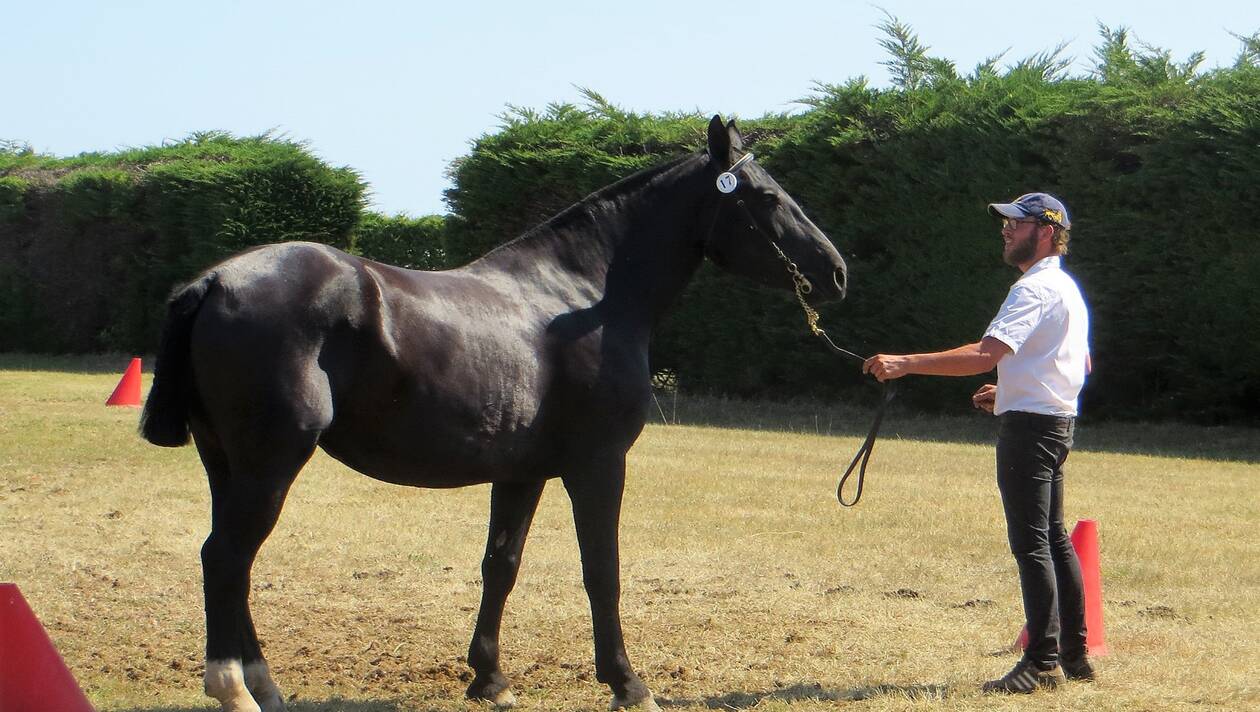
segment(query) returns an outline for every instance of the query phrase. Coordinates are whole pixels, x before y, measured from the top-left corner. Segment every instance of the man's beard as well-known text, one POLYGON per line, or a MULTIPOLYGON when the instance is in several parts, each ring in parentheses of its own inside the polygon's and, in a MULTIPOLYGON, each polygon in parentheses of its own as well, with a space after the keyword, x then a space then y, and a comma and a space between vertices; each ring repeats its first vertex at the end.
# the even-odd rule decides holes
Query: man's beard
POLYGON ((1036 243, 1035 232, 1023 238, 1013 239, 1009 246, 1004 251, 1004 260, 1008 265, 1017 267, 1032 260, 1036 253, 1036 243))

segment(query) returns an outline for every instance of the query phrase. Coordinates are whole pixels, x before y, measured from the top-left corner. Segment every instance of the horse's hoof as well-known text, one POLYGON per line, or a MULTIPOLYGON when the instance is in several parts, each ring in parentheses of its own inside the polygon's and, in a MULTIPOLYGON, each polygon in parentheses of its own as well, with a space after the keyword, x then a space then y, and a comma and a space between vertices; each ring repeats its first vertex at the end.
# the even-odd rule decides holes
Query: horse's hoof
POLYGON ((278 690, 268 696, 259 697, 255 694, 255 698, 261 708, 261 712, 285 712, 286 708, 283 699, 278 690))
POLYGON ((263 712, 284 712, 286 708, 284 702, 282 693, 271 676, 269 668, 265 662, 259 661, 244 666, 244 676, 248 690, 263 712))
POLYGON ((635 699, 621 698, 615 697, 610 704, 610 710, 615 712, 617 710, 633 710, 636 712, 661 712, 660 708, 655 701, 652 695, 649 692, 646 697, 635 699))
POLYGON ((487 703, 497 709, 509 709, 515 706, 517 701, 515 695, 508 687, 490 696, 483 696, 467 695, 468 699, 487 703))
POLYGON ((253 698, 247 694, 219 699, 220 705, 220 712, 263 712, 262 708, 257 704, 253 698))
POLYGON ((466 692, 466 698, 473 700, 477 700, 489 703, 496 708, 504 709, 513 707, 516 703, 516 698, 506 680, 496 680, 492 679, 488 681, 475 679, 466 692))

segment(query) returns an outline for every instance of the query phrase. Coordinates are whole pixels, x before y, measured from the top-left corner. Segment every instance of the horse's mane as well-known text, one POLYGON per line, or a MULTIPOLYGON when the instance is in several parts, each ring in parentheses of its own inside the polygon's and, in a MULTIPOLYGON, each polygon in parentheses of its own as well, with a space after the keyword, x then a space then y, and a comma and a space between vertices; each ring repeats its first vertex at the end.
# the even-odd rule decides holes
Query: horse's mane
POLYGON ((687 162, 702 156, 699 151, 679 156, 664 163, 651 166, 640 170, 607 186, 600 188, 541 223, 528 229, 523 233, 485 253, 482 258, 519 243, 544 230, 560 232, 565 224, 585 214, 588 208, 597 204, 611 202, 616 203, 621 196, 636 193, 658 181, 662 175, 687 162))
POLYGON ((700 153, 691 153, 680 156, 662 164, 658 164, 641 170, 598 190, 593 192, 580 201, 556 216, 556 218, 572 209, 585 204, 605 200, 611 197, 625 193, 633 192, 653 182, 661 175, 689 160, 698 157, 700 153))

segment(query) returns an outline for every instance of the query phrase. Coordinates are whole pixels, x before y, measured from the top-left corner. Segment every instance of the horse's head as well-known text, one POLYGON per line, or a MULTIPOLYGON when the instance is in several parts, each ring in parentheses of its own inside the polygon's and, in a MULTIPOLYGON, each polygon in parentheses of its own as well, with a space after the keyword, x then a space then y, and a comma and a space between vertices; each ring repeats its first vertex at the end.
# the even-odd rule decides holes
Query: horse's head
POLYGON ((846 286, 846 265, 833 244, 768 173, 743 151, 742 138, 733 121, 724 125, 719 116, 714 116, 708 127, 708 152, 713 182, 711 187, 720 202, 705 244, 705 253, 719 267, 770 286, 793 287, 793 281, 787 265, 775 247, 794 264, 811 285, 811 302, 844 297, 846 286))

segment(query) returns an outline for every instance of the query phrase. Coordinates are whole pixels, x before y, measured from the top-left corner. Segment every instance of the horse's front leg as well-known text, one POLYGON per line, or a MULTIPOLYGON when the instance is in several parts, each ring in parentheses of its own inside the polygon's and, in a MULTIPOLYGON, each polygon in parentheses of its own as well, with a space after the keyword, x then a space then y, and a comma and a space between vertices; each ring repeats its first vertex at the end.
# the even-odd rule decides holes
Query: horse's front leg
POLYGON ((490 520, 487 544, 482 565, 483 595, 475 630, 470 646, 468 661, 476 674, 465 695, 471 699, 487 700, 498 706, 511 706, 516 701, 499 666, 499 633, 505 602, 516 581, 524 543, 541 495, 545 481, 527 483, 497 483, 492 486, 490 520))
POLYGON ((609 685, 614 695, 611 706, 613 710, 634 707, 647 711, 659 711, 650 691, 632 669, 625 649, 619 611, 620 586, 619 575, 619 518, 625 475, 624 453, 567 475, 562 479, 571 498, 584 578, 592 613, 597 680, 609 685))

